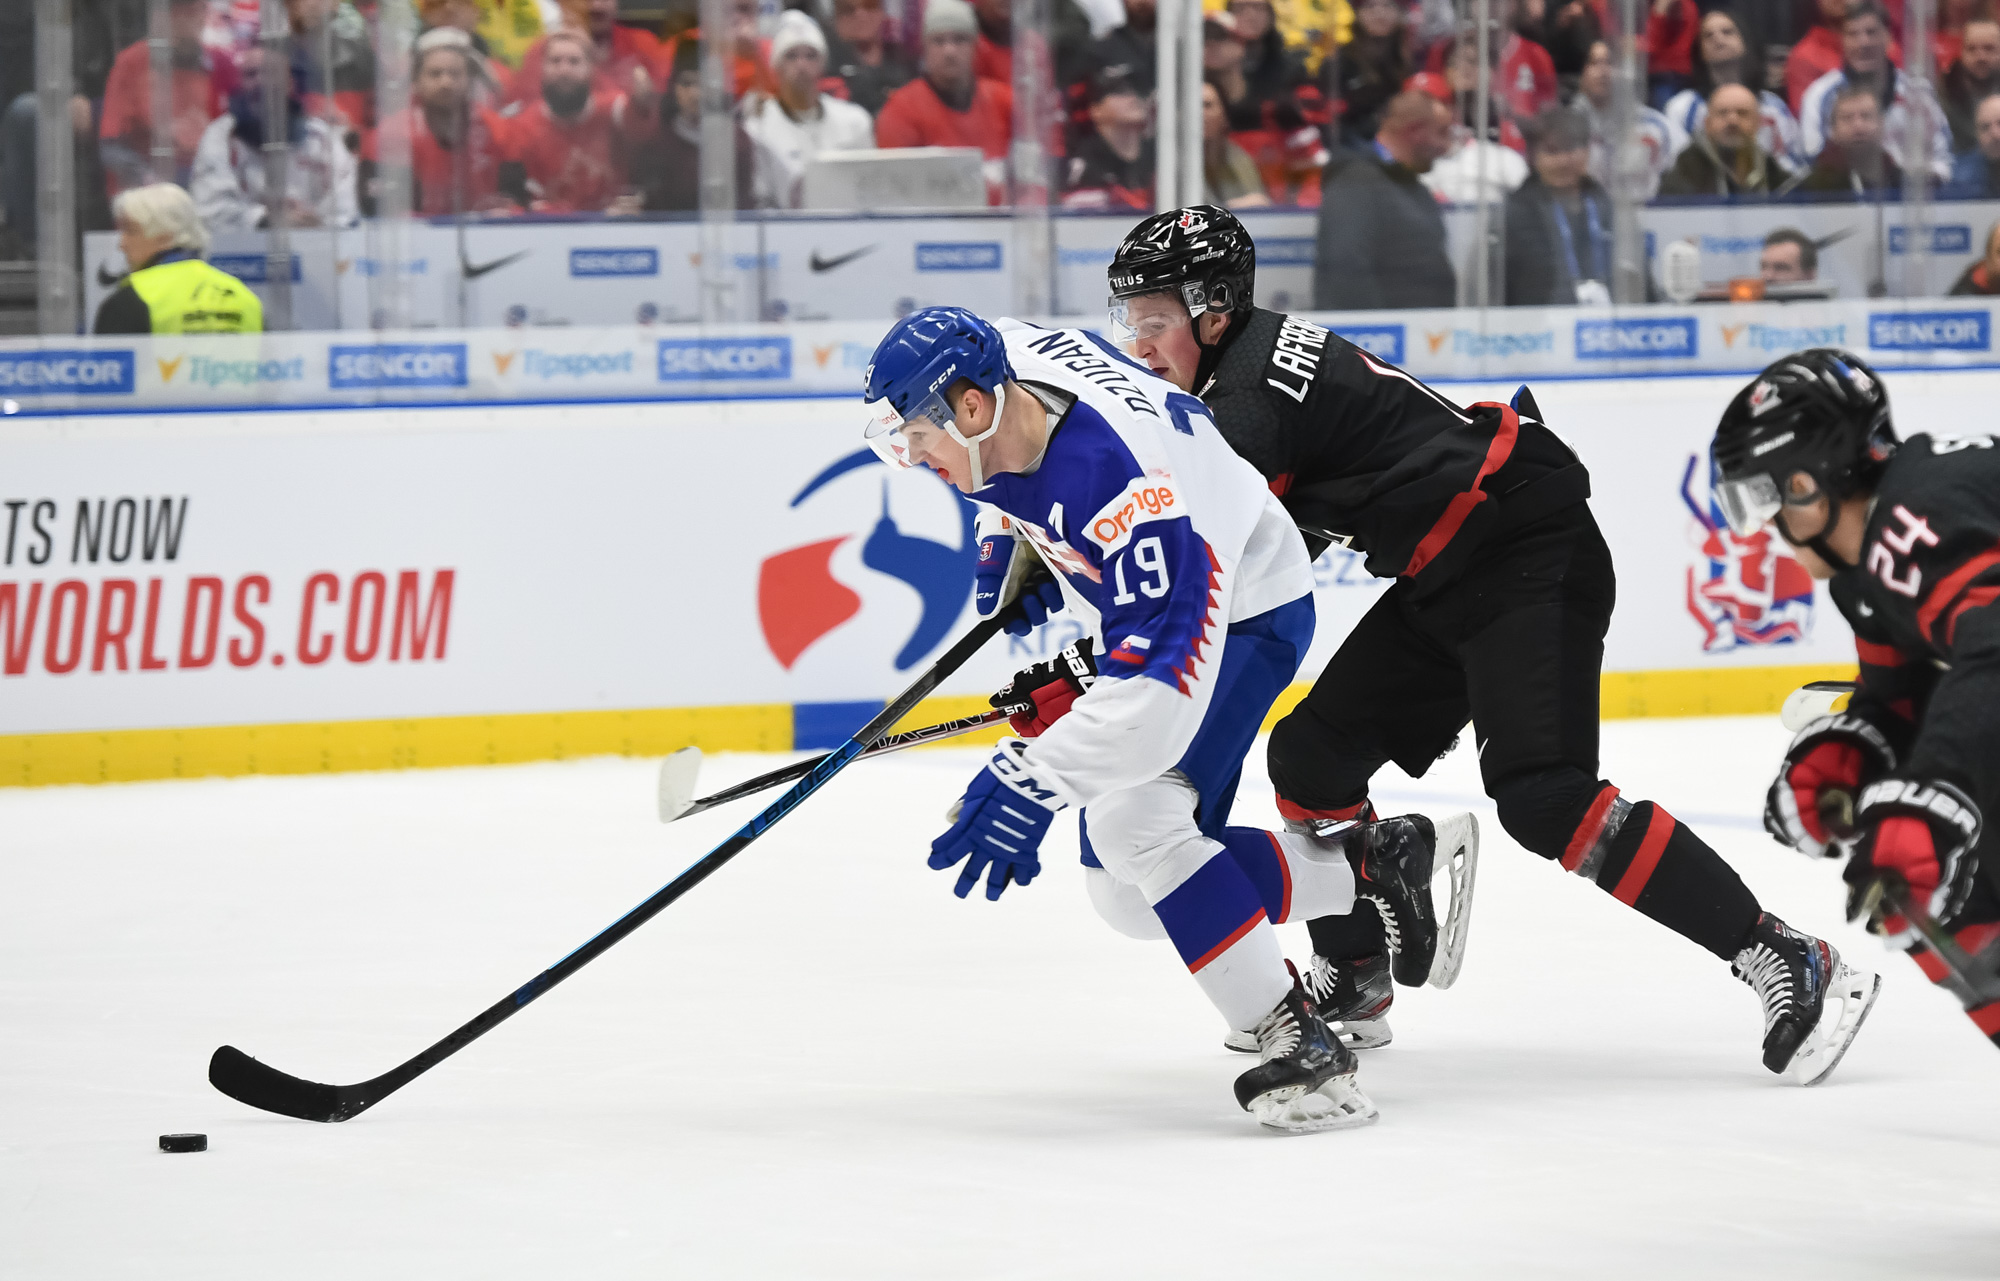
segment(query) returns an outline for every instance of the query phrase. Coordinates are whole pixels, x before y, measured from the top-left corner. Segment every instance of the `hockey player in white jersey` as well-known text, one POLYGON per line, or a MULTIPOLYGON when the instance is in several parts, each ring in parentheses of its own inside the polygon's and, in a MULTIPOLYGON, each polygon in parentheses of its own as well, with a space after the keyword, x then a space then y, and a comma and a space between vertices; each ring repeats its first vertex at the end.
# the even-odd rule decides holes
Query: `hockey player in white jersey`
POLYGON ((1303 1133, 1368 1123, 1376 1111, 1354 1082, 1356 1059, 1322 1020, 1281 950, 1272 922, 1353 910, 1357 876, 1401 925, 1405 946, 1428 966, 1437 941, 1427 849, 1421 866, 1407 866, 1414 843, 1348 854, 1334 841, 1225 825, 1244 757, 1271 703, 1293 678, 1313 635, 1312 577, 1301 538, 1260 477, 1223 442, 1202 404, 1140 368, 1092 333, 987 321, 959 308, 931 308, 903 319, 883 339, 866 376, 870 443, 892 466, 925 466, 1006 518, 1053 572, 1064 604, 1097 636, 1103 671, 1095 681, 1072 680, 1069 699, 1045 701, 1037 737, 1004 739, 951 812, 952 825, 933 845, 932 868, 965 864, 955 890, 963 898, 984 878, 988 900, 1040 873, 1039 849, 1058 811, 1079 808, 1086 862, 1101 865, 1108 888, 1092 898, 1129 933, 1162 929, 1229 1026, 1255 1035, 1261 1061, 1236 1082, 1238 1103, 1272 1129, 1303 1133))

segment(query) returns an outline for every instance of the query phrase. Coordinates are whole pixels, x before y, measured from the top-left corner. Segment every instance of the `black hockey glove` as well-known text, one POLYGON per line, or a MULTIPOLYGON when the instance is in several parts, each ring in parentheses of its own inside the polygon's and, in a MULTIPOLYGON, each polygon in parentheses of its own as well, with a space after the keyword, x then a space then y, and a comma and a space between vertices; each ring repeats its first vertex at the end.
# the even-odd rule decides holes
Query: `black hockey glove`
POLYGON ((1807 724, 1794 739, 1767 796, 1763 825, 1774 839, 1812 857, 1838 857, 1833 843, 1850 838, 1855 832, 1854 804, 1863 786, 1893 771, 1897 764, 1895 752, 1881 731, 1863 718, 1845 713, 1821 717, 1807 724))
POLYGON ((1034 738, 1054 724, 1097 679, 1092 640, 1086 636, 1065 649, 1054 658, 1019 672, 989 700, 993 707, 1008 712, 1012 728, 1023 738, 1034 738))
POLYGON ((1941 780, 1915 780, 1891 777, 1864 787, 1854 816, 1858 833, 1844 878, 1850 886, 1848 916, 1851 921, 1868 912, 1870 929, 1893 936, 1908 930, 1908 922, 1891 909, 1876 907, 1871 889, 1879 882, 1906 886, 1911 902, 1923 906, 1936 921, 1949 924, 1963 907, 1974 883, 1982 818, 1978 807, 1961 789, 1941 780))

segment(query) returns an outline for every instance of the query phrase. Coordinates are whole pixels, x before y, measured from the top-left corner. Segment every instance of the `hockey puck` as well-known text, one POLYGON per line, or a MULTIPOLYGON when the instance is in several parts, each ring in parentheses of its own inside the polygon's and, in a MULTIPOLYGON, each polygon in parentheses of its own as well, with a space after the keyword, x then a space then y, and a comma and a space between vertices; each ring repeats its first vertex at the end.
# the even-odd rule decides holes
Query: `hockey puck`
POLYGON ((184 1153, 206 1151, 208 1144, 207 1135, 199 1133, 162 1134, 158 1141, 160 1150, 169 1153, 184 1153))

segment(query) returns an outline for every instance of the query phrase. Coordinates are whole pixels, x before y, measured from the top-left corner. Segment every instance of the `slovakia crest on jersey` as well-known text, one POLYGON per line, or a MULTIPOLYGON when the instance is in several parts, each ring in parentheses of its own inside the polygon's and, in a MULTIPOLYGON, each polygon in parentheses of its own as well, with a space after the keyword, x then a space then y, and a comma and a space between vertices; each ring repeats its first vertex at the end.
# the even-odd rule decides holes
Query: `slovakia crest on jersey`
POLYGON ((1697 498, 1693 487, 1701 456, 1690 456, 1681 487, 1682 497, 1694 519, 1700 559, 1686 570, 1686 607, 1702 631, 1704 653, 1726 653, 1740 648, 1799 643, 1810 634, 1814 603, 1814 581, 1776 532, 1768 527, 1745 539, 1730 531, 1711 492, 1697 498))

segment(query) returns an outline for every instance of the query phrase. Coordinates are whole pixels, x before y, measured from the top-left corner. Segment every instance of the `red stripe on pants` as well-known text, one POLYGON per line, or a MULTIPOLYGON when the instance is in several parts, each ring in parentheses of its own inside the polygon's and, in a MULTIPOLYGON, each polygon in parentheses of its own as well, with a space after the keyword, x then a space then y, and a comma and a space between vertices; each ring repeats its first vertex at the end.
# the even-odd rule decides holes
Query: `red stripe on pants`
POLYGON ((1970 1018, 1979 1029, 1989 1037, 2000 1033, 2000 1002, 1995 1002, 1968 1012, 1970 1018))
POLYGON ((1251 917, 1238 927, 1226 938, 1189 965, 1189 973, 1197 973, 1239 941, 1257 925, 1268 919, 1260 906, 1251 917))
POLYGON ((1635 905, 1659 862, 1675 828, 1675 820, 1662 808, 1655 804, 1651 821, 1638 851, 1613 892, 1614 897, 1629 906, 1635 905))
POLYGON ((1602 788, 1579 825, 1561 860, 1562 866, 1566 871, 1575 872, 1598 840, 1613 804, 1620 794, 1615 786, 1607 785, 1602 788))
POLYGON ((1284 923, 1289 919, 1293 890, 1293 884, 1284 850, 1276 834, 1267 830, 1265 834, 1270 841, 1277 862, 1282 889, 1278 916, 1274 918, 1273 923, 1284 923))
POLYGON ((1314 809, 1303 807, 1280 796, 1275 801, 1281 817, 1295 821, 1327 820, 1341 822, 1355 820, 1361 817, 1368 807, 1369 802, 1366 798, 1352 806, 1326 809, 1314 809))

